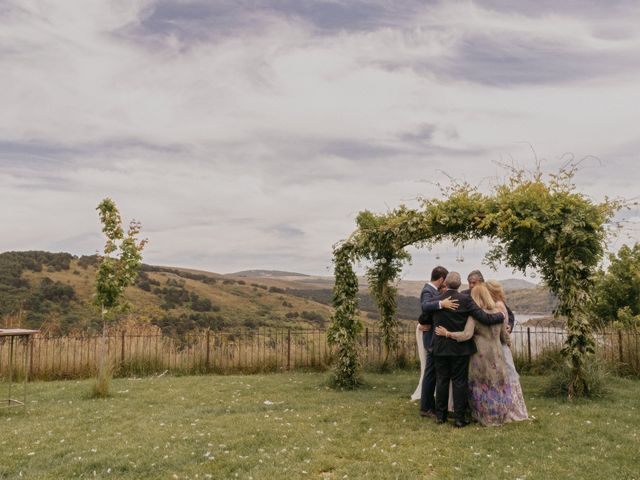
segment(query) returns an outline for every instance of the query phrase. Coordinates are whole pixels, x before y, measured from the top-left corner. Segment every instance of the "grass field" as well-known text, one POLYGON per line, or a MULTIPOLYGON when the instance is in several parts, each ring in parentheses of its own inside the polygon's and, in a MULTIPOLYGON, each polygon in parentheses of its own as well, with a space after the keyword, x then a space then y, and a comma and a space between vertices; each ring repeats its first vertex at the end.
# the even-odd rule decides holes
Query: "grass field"
POLYGON ((166 479, 204 478, 225 479, 370 478, 374 479, 457 478, 556 479, 560 478, 627 479, 640 478, 640 381, 611 378, 611 395, 606 399, 568 403, 539 396, 546 377, 522 377, 531 420, 498 428, 484 428, 473 425, 460 430, 417 416, 417 405, 407 399, 415 387, 416 373, 404 371, 390 374, 366 374, 367 388, 351 392, 338 392, 325 388, 326 373, 303 373, 239 376, 150 377, 139 379, 121 379, 113 381, 113 397, 105 400, 88 399, 90 381, 39 382, 29 385, 27 410, 0 410, 0 478, 55 479, 88 478, 166 479))

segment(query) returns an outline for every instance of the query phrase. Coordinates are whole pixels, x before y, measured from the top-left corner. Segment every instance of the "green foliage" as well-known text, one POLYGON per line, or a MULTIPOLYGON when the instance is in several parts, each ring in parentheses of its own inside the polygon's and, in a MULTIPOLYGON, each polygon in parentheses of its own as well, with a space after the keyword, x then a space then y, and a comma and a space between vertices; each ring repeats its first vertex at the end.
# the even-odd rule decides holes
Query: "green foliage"
POLYGON ((544 395, 552 397, 566 397, 571 396, 595 398, 604 397, 609 393, 608 386, 608 380, 610 373, 606 367, 600 362, 593 361, 585 364, 584 369, 584 381, 577 384, 581 389, 575 392, 574 372, 570 366, 565 362, 560 362, 556 364, 551 378, 544 391, 544 395), (572 387, 574 391, 570 394, 572 387))
POLYGON ((220 315, 215 315, 202 312, 176 315, 167 314, 158 319, 153 319, 151 323, 159 327, 164 335, 175 337, 181 337, 189 333, 206 329, 217 331, 221 330, 227 325, 224 318, 220 315))
POLYGON ((24 252, 5 252, 0 255, 0 316, 15 314, 23 308, 31 295, 29 282, 21 276, 24 271, 40 272, 45 268, 53 271, 68 270, 71 261, 74 257, 67 253, 53 253, 41 251, 28 251, 24 252))
POLYGON ((357 303, 358 282, 357 277, 352 267, 354 249, 346 243, 334 249, 335 278, 334 295, 334 313, 327 337, 329 344, 335 348, 336 358, 330 383, 339 388, 352 389, 361 384, 359 376, 360 365, 357 338, 363 327, 357 316, 358 301, 357 303))
POLYGON ((104 249, 104 255, 100 259, 96 276, 96 293, 94 303, 105 311, 110 311, 119 306, 126 287, 134 283, 141 265, 142 251, 147 243, 147 239, 139 241, 137 239, 141 226, 138 221, 131 221, 125 236, 120 215, 114 202, 106 197, 97 208, 103 226, 102 230, 106 237, 106 241, 104 249))
POLYGON ((196 294, 192 292, 190 296, 191 300, 191 309, 197 312, 207 312, 213 310, 213 305, 210 299, 200 297, 196 294))
POLYGON ((300 313, 300 317, 306 320, 316 324, 321 327, 325 325, 325 319, 323 315, 317 312, 309 311, 303 311, 300 313))
MULTIPOLYGON (((540 171, 529 174, 525 171, 512 169, 508 180, 495 188, 494 196, 484 195, 468 183, 455 183, 443 188, 439 199, 422 200, 422 209, 416 210, 401 206, 386 214, 376 215, 365 210, 357 218, 357 230, 334 250, 336 284, 334 290, 334 328, 349 328, 337 353, 338 364, 350 366, 341 370, 343 375, 356 375, 354 351, 344 344, 349 341, 356 343, 357 334, 353 328, 357 305, 357 281, 350 264, 363 258, 371 263, 367 273, 370 289, 380 312, 380 323, 386 348, 391 350, 395 344, 394 332, 396 307, 394 283, 398 278, 402 265, 409 257, 404 248, 410 245, 429 246, 447 239, 457 242, 486 237, 494 244, 484 260, 492 266, 499 262, 523 272, 528 268, 537 269, 559 303, 554 313, 568 318, 568 336, 564 353, 573 373, 572 382, 568 390, 569 397, 586 390, 584 365, 594 346, 585 312, 590 298, 593 273, 603 254, 606 235, 605 224, 622 203, 607 200, 597 205, 576 190, 571 181, 577 167, 571 166, 544 180, 540 171)), ((351 379, 341 378, 339 382, 349 384, 351 379)))
POLYGON ((593 300, 589 313, 593 325, 604 326, 611 323, 624 328, 635 327, 640 327, 640 243, 635 243, 632 248, 624 244, 616 254, 609 255, 610 265, 606 271, 599 271, 596 276, 593 300))

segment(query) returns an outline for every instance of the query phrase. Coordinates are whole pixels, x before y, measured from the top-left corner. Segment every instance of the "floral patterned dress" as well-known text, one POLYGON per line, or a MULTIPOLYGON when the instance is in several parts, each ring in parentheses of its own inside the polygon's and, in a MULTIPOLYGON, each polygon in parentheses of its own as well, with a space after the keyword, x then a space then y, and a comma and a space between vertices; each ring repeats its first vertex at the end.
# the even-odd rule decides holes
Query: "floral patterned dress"
POLYGON ((469 390, 469 402, 473 418, 484 426, 496 426, 512 421, 528 419, 518 375, 515 369, 509 347, 502 344, 508 337, 503 325, 486 326, 469 317, 464 332, 451 332, 450 335, 458 341, 463 341, 473 337, 477 350, 470 358, 468 378, 469 390), (508 358, 505 357, 508 350, 508 358))

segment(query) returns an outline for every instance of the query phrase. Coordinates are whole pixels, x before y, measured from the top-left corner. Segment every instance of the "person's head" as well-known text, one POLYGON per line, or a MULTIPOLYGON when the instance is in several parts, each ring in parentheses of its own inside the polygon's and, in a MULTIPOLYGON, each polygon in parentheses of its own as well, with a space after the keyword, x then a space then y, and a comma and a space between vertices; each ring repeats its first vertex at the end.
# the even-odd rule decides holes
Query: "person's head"
POLYGON ((495 302, 490 292, 485 283, 478 283, 471 291, 471 296, 476 303, 483 309, 491 310, 495 308, 495 302))
POLYGON ((496 301, 501 301, 506 304, 504 291, 502 285, 496 280, 488 280, 485 284, 492 297, 496 301))
POLYGON ((469 287, 472 291, 474 287, 479 284, 484 282, 484 278, 482 274, 479 270, 472 270, 474 271, 470 272, 467 278, 469 287))
POLYGON ((441 266, 437 266, 432 270, 430 282, 438 288, 443 284, 446 277, 449 272, 446 268, 441 266))
POLYGON ((461 283, 461 278, 459 273, 457 272, 449 272, 446 277, 444 281, 448 288, 451 289, 456 290, 460 287, 461 283))

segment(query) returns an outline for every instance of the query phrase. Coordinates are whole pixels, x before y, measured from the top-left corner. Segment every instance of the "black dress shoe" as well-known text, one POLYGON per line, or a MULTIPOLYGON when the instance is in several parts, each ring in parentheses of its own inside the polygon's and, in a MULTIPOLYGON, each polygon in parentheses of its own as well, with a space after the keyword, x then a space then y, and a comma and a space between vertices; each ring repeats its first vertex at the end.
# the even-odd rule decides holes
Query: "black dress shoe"
POLYGON ((457 428, 462 428, 468 425, 469 423, 463 420, 455 420, 454 425, 457 428))
POLYGON ((426 411, 421 410, 420 413, 420 415, 421 417, 425 417, 436 418, 436 413, 430 410, 426 411))
POLYGON ((439 424, 443 424, 447 422, 447 419, 445 418, 436 418, 436 423, 439 424))

